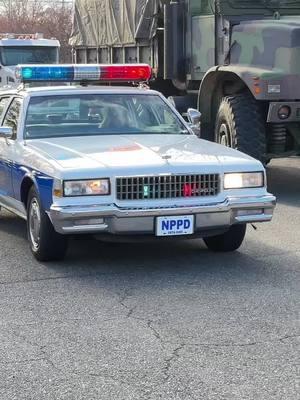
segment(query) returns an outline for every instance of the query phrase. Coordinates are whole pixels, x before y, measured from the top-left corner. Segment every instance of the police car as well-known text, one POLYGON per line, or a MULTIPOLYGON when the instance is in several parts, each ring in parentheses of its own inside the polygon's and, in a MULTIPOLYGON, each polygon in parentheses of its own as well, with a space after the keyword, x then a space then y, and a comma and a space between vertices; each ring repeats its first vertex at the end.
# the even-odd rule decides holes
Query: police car
POLYGON ((265 222, 272 219, 275 197, 267 192, 265 171, 261 163, 239 152, 221 145, 201 140, 194 132, 199 122, 199 113, 195 110, 187 111, 191 123, 186 122, 160 93, 148 89, 144 84, 151 78, 151 68, 146 65, 72 65, 28 66, 24 65, 17 68, 18 77, 23 83, 19 89, 0 93, 0 158, 0 205, 27 221, 29 243, 34 256, 41 261, 62 259, 66 252, 69 235, 91 234, 103 239, 152 238, 203 238, 208 248, 214 251, 234 251, 243 243, 247 223, 265 222), (109 86, 111 82, 133 82, 135 86, 109 86), (61 82, 61 86, 48 86, 49 82, 61 82))

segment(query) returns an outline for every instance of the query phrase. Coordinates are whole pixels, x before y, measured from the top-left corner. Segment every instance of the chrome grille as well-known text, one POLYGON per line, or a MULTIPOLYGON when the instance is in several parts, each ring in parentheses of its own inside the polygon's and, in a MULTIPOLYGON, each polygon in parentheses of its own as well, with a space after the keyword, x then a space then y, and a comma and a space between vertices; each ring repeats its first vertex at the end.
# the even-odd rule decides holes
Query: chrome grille
POLYGON ((176 175, 156 176, 134 177, 124 177, 116 179, 116 191, 118 200, 139 200, 181 198, 216 196, 219 191, 219 186, 220 180, 218 174, 204 174, 202 175, 176 175))

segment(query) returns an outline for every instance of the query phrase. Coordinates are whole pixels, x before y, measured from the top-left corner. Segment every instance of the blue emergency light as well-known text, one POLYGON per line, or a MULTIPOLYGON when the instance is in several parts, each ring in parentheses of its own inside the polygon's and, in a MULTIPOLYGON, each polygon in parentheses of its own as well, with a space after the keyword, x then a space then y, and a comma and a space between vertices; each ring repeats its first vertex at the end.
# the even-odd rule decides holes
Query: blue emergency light
POLYGON ((68 82, 100 81, 113 82, 147 82, 151 78, 152 72, 151 67, 146 64, 115 64, 111 65, 91 64, 68 65, 19 65, 16 69, 16 75, 17 79, 24 83, 31 82, 61 82, 59 81, 68 82))

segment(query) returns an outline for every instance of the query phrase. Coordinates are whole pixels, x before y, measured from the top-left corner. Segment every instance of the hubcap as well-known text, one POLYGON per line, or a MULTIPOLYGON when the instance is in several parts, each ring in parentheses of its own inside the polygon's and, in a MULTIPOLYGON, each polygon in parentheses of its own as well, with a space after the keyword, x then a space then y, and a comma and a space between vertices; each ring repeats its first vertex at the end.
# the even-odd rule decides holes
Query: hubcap
POLYGON ((29 216, 29 229, 30 239, 33 246, 36 251, 39 247, 40 241, 40 234, 41 218, 40 207, 38 202, 36 198, 33 198, 30 205, 29 216))
POLYGON ((226 124, 224 123, 220 125, 219 132, 219 143, 225 146, 230 147, 231 147, 230 135, 229 130, 226 124))

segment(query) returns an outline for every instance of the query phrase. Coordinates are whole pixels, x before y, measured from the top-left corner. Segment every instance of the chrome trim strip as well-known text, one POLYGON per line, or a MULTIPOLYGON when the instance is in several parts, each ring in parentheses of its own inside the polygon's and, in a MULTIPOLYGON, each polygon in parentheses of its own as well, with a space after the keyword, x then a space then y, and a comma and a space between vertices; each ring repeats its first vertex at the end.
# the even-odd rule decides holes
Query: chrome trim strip
POLYGON ((264 214, 253 215, 239 216, 235 216, 235 221, 239 223, 248 223, 263 222, 267 222, 272 220, 273 214, 268 214, 262 213, 264 214))
POLYGON ((234 198, 229 197, 222 203, 218 203, 206 205, 189 206, 172 208, 146 209, 145 208, 141 209, 123 209, 116 206, 115 204, 102 206, 100 205, 93 205, 84 207, 76 206, 67 206, 65 207, 52 205, 50 211, 50 215, 59 215, 63 218, 74 218, 79 219, 86 216, 94 217, 95 216, 113 216, 121 218, 131 216, 135 217, 144 216, 175 215, 195 213, 220 212, 238 208, 241 209, 270 208, 274 208, 276 204, 276 198, 272 195, 264 195, 266 196, 258 197, 234 198))
POLYGON ((95 225, 82 225, 68 226, 62 227, 62 229, 65 233, 69 233, 92 232, 98 231, 97 232, 101 231, 105 231, 108 227, 108 225, 106 224, 97 224, 95 225))
POLYGON ((27 214, 23 203, 12 198, 7 196, 0 196, 0 206, 12 213, 15 214, 25 220, 27 220, 27 214))

